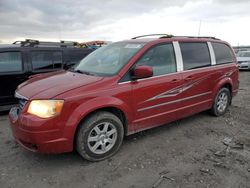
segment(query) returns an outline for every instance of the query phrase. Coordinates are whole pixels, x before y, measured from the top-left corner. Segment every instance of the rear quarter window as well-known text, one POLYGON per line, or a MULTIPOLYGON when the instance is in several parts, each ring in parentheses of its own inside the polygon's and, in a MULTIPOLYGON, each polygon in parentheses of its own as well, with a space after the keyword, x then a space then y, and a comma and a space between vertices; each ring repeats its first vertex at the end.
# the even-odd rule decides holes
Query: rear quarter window
POLYGON ((226 44, 220 43, 212 43, 212 44, 214 51, 216 60, 216 64, 223 64, 230 63, 234 62, 234 56, 232 51, 226 44))
POLYGON ((179 42, 180 46, 183 60, 183 66, 184 70, 188 70, 197 68, 206 67, 211 65, 211 62, 209 50, 207 44, 208 43, 202 42, 198 43, 198 42, 193 43, 191 42, 179 42))
POLYGON ((0 73, 13 72, 21 72, 22 70, 22 61, 21 52, 0 52, 0 73))

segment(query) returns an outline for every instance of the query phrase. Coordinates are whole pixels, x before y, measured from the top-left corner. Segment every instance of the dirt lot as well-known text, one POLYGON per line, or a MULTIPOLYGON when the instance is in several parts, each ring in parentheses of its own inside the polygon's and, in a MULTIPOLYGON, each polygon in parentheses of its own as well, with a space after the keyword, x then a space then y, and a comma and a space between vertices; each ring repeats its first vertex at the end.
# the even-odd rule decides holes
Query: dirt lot
POLYGON ((12 140, 11 132, 8 126, 7 115, 2 114, 0 117, 0 187, 58 187, 62 188, 75 187, 105 187, 134 188, 138 187, 149 188, 154 186, 158 188, 169 187, 188 187, 192 188, 197 187, 228 187, 237 188, 250 187, 250 72, 241 72, 240 79, 241 82, 239 94, 234 98, 233 103, 229 110, 224 117, 217 118, 209 115, 205 112, 196 115, 167 125, 130 136, 126 138, 120 151, 111 159, 96 163, 91 163, 80 158, 76 153, 72 153, 57 155, 43 155, 29 152, 16 145, 12 140))

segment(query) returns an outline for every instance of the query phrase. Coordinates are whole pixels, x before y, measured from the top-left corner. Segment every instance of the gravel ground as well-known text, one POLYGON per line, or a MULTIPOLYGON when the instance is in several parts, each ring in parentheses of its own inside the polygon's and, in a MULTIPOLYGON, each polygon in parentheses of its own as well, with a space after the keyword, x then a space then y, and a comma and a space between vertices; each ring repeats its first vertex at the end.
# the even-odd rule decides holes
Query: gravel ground
POLYGON ((83 160, 77 153, 71 153, 56 155, 43 155, 29 152, 16 145, 13 141, 6 114, 0 115, 0 187, 13 187, 17 188, 22 187, 58 187, 62 188, 75 187, 104 187, 135 188, 140 187, 145 188, 158 187, 156 188, 171 187, 188 187, 192 188, 197 187, 227 187, 237 188, 250 187, 250 76, 250 72, 240 72, 240 79, 241 82, 239 94, 234 98, 232 105, 227 113, 222 117, 217 118, 211 116, 206 112, 201 113, 185 119, 163 126, 126 137, 120 151, 111 159, 100 162, 94 163, 83 160))

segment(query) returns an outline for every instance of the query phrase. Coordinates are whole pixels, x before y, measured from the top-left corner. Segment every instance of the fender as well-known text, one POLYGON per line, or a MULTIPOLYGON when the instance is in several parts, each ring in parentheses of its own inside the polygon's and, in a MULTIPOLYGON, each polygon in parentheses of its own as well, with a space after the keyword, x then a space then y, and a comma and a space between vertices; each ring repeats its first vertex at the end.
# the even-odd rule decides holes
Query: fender
POLYGON ((212 94, 212 98, 214 102, 217 93, 222 86, 223 88, 223 85, 230 84, 232 88, 233 84, 233 82, 231 78, 229 77, 225 77, 221 78, 218 82, 217 80, 217 83, 213 89, 212 94))
POLYGON ((131 108, 123 101, 117 98, 110 96, 111 97, 106 96, 105 97, 101 97, 95 98, 88 100, 80 105, 73 111, 71 113, 66 124, 66 125, 70 125, 70 129, 67 129, 67 131, 70 131, 69 135, 72 140, 72 147, 73 145, 73 144, 75 132, 78 126, 83 119, 90 113, 102 108, 113 107, 118 109, 122 111, 124 114, 126 118, 128 125, 131 124, 133 116, 133 112, 131 108))

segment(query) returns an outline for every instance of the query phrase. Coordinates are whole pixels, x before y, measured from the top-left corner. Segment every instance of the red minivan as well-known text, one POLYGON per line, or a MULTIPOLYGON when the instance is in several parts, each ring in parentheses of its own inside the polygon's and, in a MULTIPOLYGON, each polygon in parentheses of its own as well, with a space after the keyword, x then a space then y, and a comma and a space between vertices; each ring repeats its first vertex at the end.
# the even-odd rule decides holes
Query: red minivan
POLYGON ((19 100, 19 106, 11 109, 9 116, 10 125, 15 139, 19 144, 29 150, 44 153, 56 153, 69 152, 76 148, 80 155, 89 161, 97 161, 105 159, 116 153, 120 147, 124 136, 140 131, 154 127, 207 110, 216 116, 224 115, 233 98, 236 94, 239 86, 239 73, 234 52, 228 43, 212 37, 180 37, 168 35, 162 35, 158 38, 149 38, 145 35, 121 42, 116 42, 101 48, 90 54, 71 70, 39 75, 30 79, 19 86, 16 91, 16 96, 19 100))

